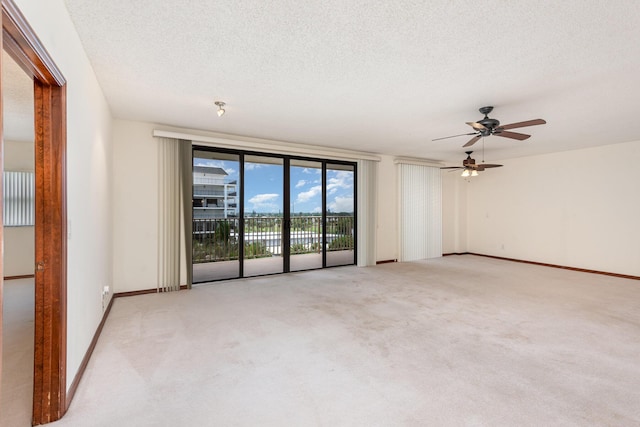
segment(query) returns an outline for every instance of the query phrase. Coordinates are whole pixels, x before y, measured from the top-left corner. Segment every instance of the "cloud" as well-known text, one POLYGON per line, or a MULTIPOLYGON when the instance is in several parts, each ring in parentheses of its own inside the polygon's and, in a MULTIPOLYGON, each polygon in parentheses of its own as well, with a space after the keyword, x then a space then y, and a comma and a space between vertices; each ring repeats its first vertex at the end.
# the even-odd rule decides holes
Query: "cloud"
POLYGON ((316 207, 311 211, 314 213, 320 213, 322 212, 322 208, 320 207, 316 207))
POLYGON ((322 188, 321 186, 314 186, 309 190, 305 192, 302 192, 298 194, 296 202, 302 203, 310 200, 320 194, 321 194, 322 188))
POLYGON ((250 170, 259 169, 263 167, 263 165, 258 163, 245 162, 245 170, 250 170))
POLYGON ((257 210, 267 211, 269 210, 274 211, 280 208, 276 202, 280 196, 278 194, 268 193, 266 194, 259 194, 249 199, 248 202, 252 204, 252 209, 257 210))
POLYGON ((336 197, 333 202, 329 203, 328 208, 333 212, 353 212, 353 196, 347 196, 345 197, 336 197))
POLYGON ((332 176, 327 178, 327 190, 330 191, 334 189, 347 189, 352 188, 353 184, 353 172, 344 171, 331 172, 332 176))
POLYGON ((304 168, 302 171, 303 173, 308 174, 321 174, 321 169, 319 168, 304 168))
POLYGON ((328 194, 328 195, 332 195, 336 193, 338 190, 338 189, 334 187, 334 188, 329 189, 328 194))
POLYGON ((303 180, 299 180, 295 186, 295 188, 300 188, 304 186, 305 184, 306 186, 307 181, 303 180))
POLYGON ((266 194, 259 194, 249 199, 248 201, 255 204, 258 203, 266 203, 276 201, 279 196, 278 194, 272 193, 268 193, 266 194))

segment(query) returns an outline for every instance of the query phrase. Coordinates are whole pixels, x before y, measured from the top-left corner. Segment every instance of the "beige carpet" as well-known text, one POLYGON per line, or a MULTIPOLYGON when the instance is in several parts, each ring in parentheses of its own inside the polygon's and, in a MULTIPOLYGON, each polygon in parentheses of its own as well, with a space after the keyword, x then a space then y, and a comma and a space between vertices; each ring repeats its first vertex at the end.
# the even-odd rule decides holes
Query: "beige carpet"
POLYGON ((640 425, 640 282, 470 256, 456 256, 415 263, 387 264, 370 268, 347 267, 219 283, 173 294, 157 294, 117 299, 70 410, 58 426, 409 426, 442 425, 531 426, 640 425))
POLYGON ((2 379, 0 399, 0 426, 4 427, 25 426, 31 425, 33 385, 34 322, 34 310, 35 300, 33 279, 19 279, 4 282, 3 305, 3 322, 2 379))

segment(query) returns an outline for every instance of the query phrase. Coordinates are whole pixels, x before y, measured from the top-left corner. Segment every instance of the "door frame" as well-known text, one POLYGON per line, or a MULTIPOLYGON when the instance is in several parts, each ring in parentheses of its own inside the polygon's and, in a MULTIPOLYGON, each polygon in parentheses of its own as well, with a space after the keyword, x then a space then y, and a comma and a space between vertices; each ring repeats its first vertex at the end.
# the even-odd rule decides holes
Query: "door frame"
MULTIPOLYGON (((28 22, 12 0, 2 0, 2 44, 4 49, 34 81, 35 175, 35 309, 34 342, 34 379, 32 424, 37 425, 59 420, 67 410, 66 393, 66 287, 67 267, 66 162, 66 80, 28 22)), ((0 257, 0 296, 2 285, 2 266, 0 257)), ((0 154, 5 141, 0 137, 0 154)), ((4 170, 0 161, 0 173, 4 170)), ((2 326, 0 315, 0 334, 2 326)), ((0 238, 2 228, 0 223, 0 238)))

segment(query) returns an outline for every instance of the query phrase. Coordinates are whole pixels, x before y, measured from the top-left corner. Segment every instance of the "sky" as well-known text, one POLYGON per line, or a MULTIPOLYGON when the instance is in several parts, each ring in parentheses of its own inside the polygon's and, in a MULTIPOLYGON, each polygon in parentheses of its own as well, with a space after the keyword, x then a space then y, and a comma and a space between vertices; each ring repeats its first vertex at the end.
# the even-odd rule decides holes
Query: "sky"
MULTIPOLYGON (((245 162, 245 213, 283 213, 283 166, 245 162)), ((322 207, 322 192, 321 169, 293 166, 290 171, 291 193, 291 213, 321 213, 322 207)), ((352 171, 332 170, 327 168, 327 210, 335 213, 344 212, 353 212, 354 175, 352 171)), ((226 160, 215 160, 194 158, 194 166, 209 166, 220 167, 226 171, 230 180, 238 180, 239 162, 226 160)))

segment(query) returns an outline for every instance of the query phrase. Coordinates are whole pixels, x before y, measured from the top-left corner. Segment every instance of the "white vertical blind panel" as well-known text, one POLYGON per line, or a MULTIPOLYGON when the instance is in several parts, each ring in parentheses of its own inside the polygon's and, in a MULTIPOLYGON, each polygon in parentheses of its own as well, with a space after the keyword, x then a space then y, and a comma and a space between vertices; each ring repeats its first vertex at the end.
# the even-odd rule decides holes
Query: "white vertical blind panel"
POLYGON ((378 161, 360 160, 358 164, 357 196, 358 214, 357 266, 368 266, 376 264, 376 238, 377 216, 377 193, 378 161))
POLYGON ((3 222, 4 226, 34 226, 34 172, 8 172, 3 172, 3 222))
POLYGON ((161 138, 159 146, 159 189, 158 248, 158 290, 162 292, 180 290, 180 285, 180 180, 179 141, 168 138, 161 138))
POLYGON ((408 164, 400 164, 399 178, 400 210, 400 261, 408 261, 438 257, 442 256, 442 213, 441 190, 441 174, 439 168, 408 164))

